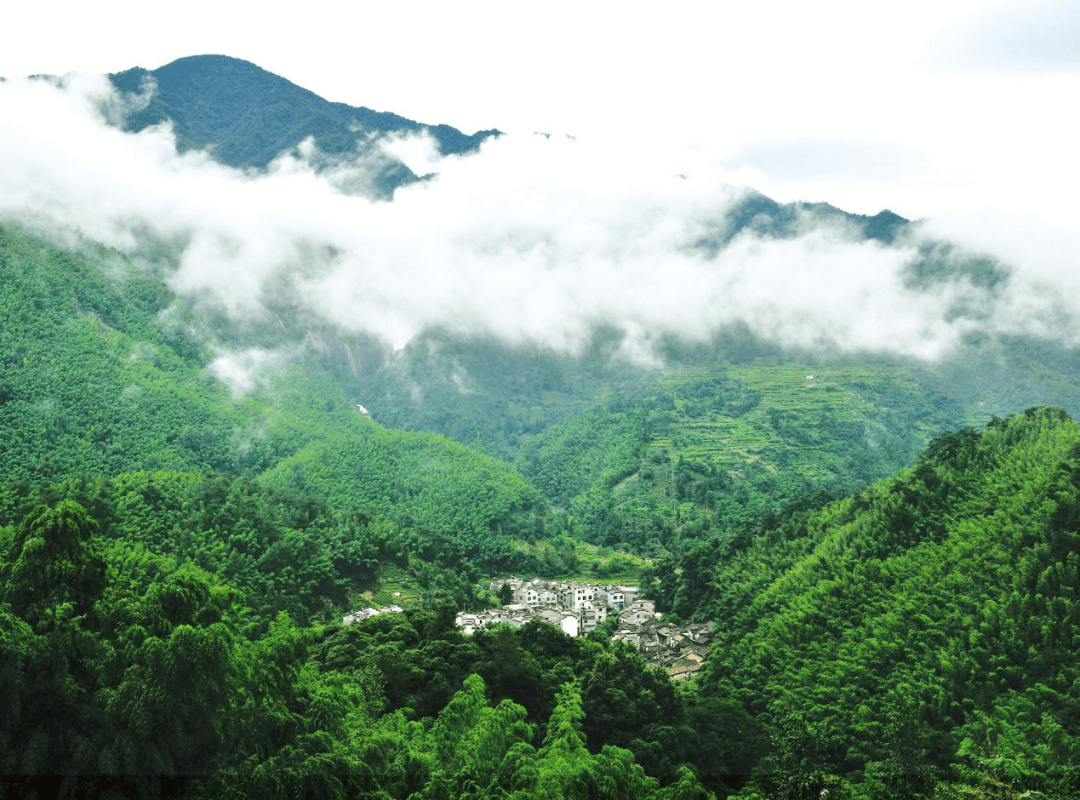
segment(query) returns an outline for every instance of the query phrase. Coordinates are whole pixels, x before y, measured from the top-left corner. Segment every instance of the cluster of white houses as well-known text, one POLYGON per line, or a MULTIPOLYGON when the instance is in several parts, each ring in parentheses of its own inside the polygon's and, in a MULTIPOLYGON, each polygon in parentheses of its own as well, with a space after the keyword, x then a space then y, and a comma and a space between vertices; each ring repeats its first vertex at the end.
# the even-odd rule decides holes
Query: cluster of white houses
POLYGON ((679 625, 663 622, 652 601, 637 598, 637 587, 535 580, 529 581, 512 577, 491 581, 490 590, 497 594, 509 583, 513 602, 502 607, 473 613, 458 613, 456 625, 467 634, 498 624, 508 624, 519 627, 532 620, 541 620, 560 627, 567 635, 574 637, 587 633, 602 624, 611 613, 619 613, 618 627, 611 638, 625 640, 636 646, 650 663, 664 667, 673 679, 683 679, 696 673, 707 655, 713 625, 705 623, 679 625))
POLYGON ((540 619, 560 627, 567 635, 574 637, 587 633, 605 621, 610 613, 622 610, 636 603, 637 587, 631 587, 538 580, 525 580, 511 576, 505 579, 492 579, 489 589, 498 596, 504 594, 508 585, 511 595, 511 602, 501 608, 489 609, 481 612, 457 614, 457 624, 467 635, 495 624, 506 623, 519 627, 532 619, 540 619))
POLYGON ((342 620, 342 624, 350 624, 362 621, 384 613, 403 613, 404 609, 398 605, 392 605, 384 607, 370 607, 358 610, 345 615, 342 620))
MULTIPOLYGON (((636 587, 509 578, 492 580, 490 590, 499 595, 505 583, 509 585, 513 603, 479 612, 456 614, 456 625, 467 635, 497 624, 519 627, 532 620, 541 620, 559 627, 568 635, 574 637, 588 633, 606 620, 610 614, 618 613, 618 625, 611 638, 630 642, 652 664, 664 667, 673 680, 681 680, 696 674, 707 656, 712 636, 712 623, 673 623, 662 619, 651 600, 638 599, 636 587)), ((383 613, 404 612, 399 605, 381 608, 366 608, 343 616, 343 625, 358 622, 383 613)))

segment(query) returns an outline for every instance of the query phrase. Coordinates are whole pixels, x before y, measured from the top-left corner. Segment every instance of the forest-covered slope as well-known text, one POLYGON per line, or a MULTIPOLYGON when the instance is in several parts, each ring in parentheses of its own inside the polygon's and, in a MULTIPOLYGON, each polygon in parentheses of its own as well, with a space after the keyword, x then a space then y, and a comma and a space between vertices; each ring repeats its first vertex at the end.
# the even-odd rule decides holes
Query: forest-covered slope
POLYGON ((253 622, 243 594, 192 565, 154 556, 136 543, 101 541, 96 522, 78 503, 63 501, 36 509, 14 530, 0 528, 0 791, 9 796, 268 797, 558 797, 678 798, 707 796, 685 761, 705 759, 725 771, 725 752, 707 752, 694 745, 698 719, 710 727, 709 716, 628 648, 567 637, 542 624, 464 637, 452 627, 452 614, 394 613, 348 627, 300 628, 285 614, 253 622))
MULTIPOLYGON (((966 333, 931 361, 830 345, 828 332, 799 346, 779 346, 749 319, 715 325, 705 340, 685 341, 659 330, 645 332, 652 349, 632 364, 622 350, 628 331, 600 315, 585 325, 584 341, 567 353, 530 340, 512 344, 495 334, 457 334, 437 325, 423 328, 397 353, 374 331, 325 319, 334 297, 313 295, 308 281, 361 280, 359 297, 365 295, 363 262, 339 270, 340 245, 319 249, 305 237, 300 261, 260 284, 253 304, 265 314, 228 316, 229 299, 189 295, 200 311, 198 335, 235 351, 252 348, 308 358, 299 371, 320 370, 319 391, 337 392, 370 408, 381 425, 438 434, 512 464, 554 505, 569 512, 565 530, 603 545, 662 555, 673 541, 736 529, 811 492, 843 493, 907 467, 932 435, 1046 403, 1080 414, 1080 359, 1073 347, 996 326, 1010 292, 1023 293, 1016 270, 993 256, 932 238, 918 224, 886 211, 870 216, 849 213, 825 203, 779 203, 754 191, 738 191, 687 225, 678 247, 723 275, 727 258, 783 243, 816 242, 802 257, 819 248, 871 263, 886 252, 897 281, 868 288, 872 295, 896 294, 896 305, 928 306, 941 312, 918 323, 926 337, 953 326, 966 333)), ((125 127, 132 132, 169 119, 180 151, 204 147, 213 158, 229 165, 260 169, 310 135, 327 159, 318 169, 342 165, 394 184, 392 160, 373 145, 384 134, 430 132, 444 153, 469 151, 493 131, 467 137, 457 131, 333 103, 243 60, 208 55, 184 58, 155 70, 133 69, 110 77, 130 107, 125 127), (387 160, 374 169, 367 158, 387 160)), ((139 253, 160 278, 168 282, 184 262, 182 237, 139 253)), ((552 235, 524 220, 523 243, 552 235)), ((817 312, 812 304, 798 313, 811 319, 817 312)), ((838 301, 822 294, 823 311, 838 301)), ((795 261, 792 276, 807 268, 795 261)), ((356 241, 344 249, 368 249, 356 241)))
POLYGON ((553 505, 568 512, 561 522, 578 537, 651 555, 680 554, 684 542, 735 535, 767 514, 822 491, 837 497, 908 467, 934 435, 1044 403, 1080 413, 1080 362, 1073 351, 1054 343, 1021 338, 974 341, 935 363, 874 354, 844 355, 782 349, 736 328, 718 335, 708 347, 672 342, 661 364, 633 365, 615 355, 619 336, 597 330, 589 347, 577 357, 489 340, 468 340, 434 332, 417 340, 384 363, 354 373, 339 359, 338 375, 383 423, 406 429, 436 431, 511 462, 553 505))
POLYGON ((240 484, 204 479, 175 528, 162 533, 157 512, 143 513, 169 480, 115 481, 110 494, 79 487, 89 507, 68 499, 32 508, 15 527, 0 528, 0 653, 4 789, 19 795, 151 794, 156 796, 507 797, 706 797, 706 790, 745 797, 939 797, 1072 797, 1077 792, 1078 679, 1074 655, 1080 642, 1080 428, 1059 410, 1036 409, 977 431, 965 429, 936 438, 914 469, 817 510, 793 509, 745 543, 711 553, 677 581, 706 587, 698 601, 717 621, 717 638, 703 678, 678 690, 624 644, 570 639, 540 623, 464 637, 451 627, 452 606, 433 613, 387 614, 353 626, 298 626, 286 598, 321 572, 300 575, 291 552, 259 581, 242 569, 232 574, 250 593, 224 583, 179 553, 166 559, 146 549, 155 537, 198 539, 187 523, 202 514, 210 537, 253 548, 267 520, 311 511, 282 495, 275 501, 240 484))
MULTIPOLYGON (((133 492, 143 495, 145 509, 119 504, 139 521, 120 519, 120 527, 159 552, 179 554, 238 581, 235 560, 271 558, 280 537, 301 536, 290 546, 338 551, 336 570, 313 581, 337 584, 350 575, 358 589, 377 578, 379 558, 407 566, 410 556, 475 576, 475 569, 527 567, 536 556, 519 552, 518 545, 544 535, 545 508, 538 493, 508 466, 435 435, 393 432, 360 415, 345 390, 313 357, 279 370, 263 389, 239 398, 214 377, 217 351, 192 333, 193 321, 169 289, 118 254, 75 237, 64 247, 13 222, 0 228, 0 354, 4 367, 0 385, 0 472, 4 489, 0 510, 5 522, 18 522, 37 499, 75 498, 83 502, 113 502, 133 492), (244 516, 232 511, 216 524, 198 521, 192 505, 214 508, 227 500, 198 499, 213 483, 206 474, 245 475, 246 483, 224 478, 225 496, 234 488, 258 508, 291 507, 287 512, 258 513, 244 524, 265 529, 256 547, 234 531, 216 543, 213 539, 244 516), (283 489, 288 498, 258 494, 283 489), (173 535, 178 529, 185 532, 184 546, 173 535)), ((455 579, 449 595, 466 599, 472 594, 455 579)), ((306 590, 298 594, 307 615, 317 604, 306 590)), ((334 603, 345 603, 346 595, 339 587, 334 603)))
POLYGON ((679 741, 692 739, 693 710, 637 654, 598 642, 573 642, 550 628, 466 638, 452 628, 452 609, 475 602, 480 569, 535 569, 544 551, 545 508, 539 494, 508 466, 435 435, 389 431, 356 411, 346 391, 316 359, 301 359, 239 398, 214 376, 215 346, 192 334, 193 319, 166 286, 119 255, 67 232, 62 243, 10 221, 2 227, 0 331, 4 352, 0 528, 0 790, 5 796, 332 797, 462 796, 467 793, 590 795, 599 789, 625 797, 664 797, 701 788, 685 763, 687 748, 659 747, 675 735, 644 720, 680 720, 679 741), (331 624, 389 569, 410 577, 431 613, 396 614, 345 630, 331 624), (611 705, 638 683, 653 701, 611 705))
POLYGON ((1080 646, 1080 428, 1058 409, 1034 409, 1014 418, 993 421, 985 430, 962 429, 936 438, 913 469, 819 510, 796 509, 764 526, 749 541, 706 545, 672 583, 661 578, 659 592, 690 595, 698 613, 716 620, 717 642, 700 691, 707 695, 734 699, 772 732, 773 753, 758 765, 758 785, 777 796, 802 796, 847 782, 893 797, 927 792, 938 781, 956 781, 981 787, 986 796, 1069 796, 1080 789, 1080 677, 1075 656, 1080 646))
MULTIPOLYGON (((469 151, 484 138, 327 102, 244 61, 201 56, 111 77, 133 109, 128 132, 170 120, 181 151, 200 148, 237 169, 212 172, 273 199, 274 157, 306 157, 325 206, 244 204, 247 216, 196 203, 175 221, 176 185, 159 175, 164 205, 142 216, 142 196, 89 224, 123 253, 46 217, 59 195, 0 219, 0 796, 341 797, 882 798, 1065 798, 1079 795, 1080 433, 1080 360, 1068 337, 1048 338, 1062 317, 1041 286, 1019 285, 1020 306, 1006 296, 1017 273, 995 259, 927 238, 891 212, 863 218, 824 204, 780 204, 753 193, 709 197, 689 222, 659 207, 663 246, 636 265, 638 282, 668 257, 709 286, 713 273, 753 272, 766 250, 794 277, 808 256, 829 280, 855 279, 871 261, 890 275, 859 290, 926 307, 908 320, 936 359, 882 353, 809 324, 810 338, 769 338, 770 303, 716 316, 700 305, 701 326, 637 329, 638 304, 603 314, 575 284, 613 288, 588 266, 624 266, 625 220, 585 220, 589 257, 557 244, 559 228, 529 227, 541 200, 487 239, 487 217, 468 218, 469 235, 430 235, 413 251, 415 205, 359 199, 326 176, 342 164, 374 179, 381 200, 415 177, 365 137, 427 129, 448 153, 469 151), (629 645, 607 641, 604 628, 578 640, 539 623, 464 636, 452 626, 454 611, 493 603, 487 581, 495 572, 556 577, 635 569, 649 558, 642 588, 664 614, 716 622, 712 650, 700 676, 677 686, 629 645), (412 309, 401 270, 427 258, 453 276, 432 291, 453 314, 479 278, 537 254, 541 278, 572 276, 554 291, 580 323, 559 350, 532 329, 452 326, 412 309), (378 312, 397 303, 409 341, 388 345, 378 312), (407 610, 339 626, 344 611, 400 601, 407 610), (180 279, 194 263, 207 279, 237 270, 238 283, 180 279), (338 209, 349 236, 327 230, 320 210, 338 209), (374 234, 384 222, 394 229, 389 252, 374 234), (354 325, 352 301, 375 298, 354 325), (295 150, 309 136, 319 152, 295 150)), ((206 159, 174 160, 167 134, 136 138, 106 127, 112 143, 155 140, 173 177, 206 159)), ((797 303, 786 311, 813 318, 817 307, 797 303)), ((437 195, 438 180, 412 188, 437 195)))

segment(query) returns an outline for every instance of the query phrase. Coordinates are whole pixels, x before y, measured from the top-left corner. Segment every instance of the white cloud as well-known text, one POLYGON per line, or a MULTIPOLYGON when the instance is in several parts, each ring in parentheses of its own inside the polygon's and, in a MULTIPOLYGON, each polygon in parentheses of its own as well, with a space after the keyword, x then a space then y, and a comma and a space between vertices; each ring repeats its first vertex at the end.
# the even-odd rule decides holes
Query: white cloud
POLYGON ((239 352, 227 352, 217 357, 209 366, 211 373, 217 378, 228 385, 236 398, 253 391, 257 386, 265 387, 269 386, 274 376, 279 373, 283 360, 283 355, 260 348, 249 348, 239 352))
POLYGON ((424 176, 436 172, 441 158, 437 144, 431 137, 422 135, 393 135, 381 142, 381 149, 407 166, 418 176, 424 176))
MULTIPOLYGON (((437 159, 430 142, 415 138, 395 141, 389 149, 438 177, 400 189, 391 204, 341 192, 343 176, 362 182, 370 167, 370 154, 319 172, 320 155, 310 143, 278 159, 265 175, 227 169, 196 152, 178 156, 168 127, 128 135, 104 125, 100 109, 111 101, 104 80, 72 77, 64 90, 43 82, 0 83, 0 211, 43 214, 145 260, 175 251, 173 261, 162 268, 175 290, 191 298, 208 298, 236 320, 268 319, 268 309, 288 304, 306 317, 353 331, 375 333, 396 348, 431 326, 576 351, 595 325, 613 325, 628 331, 623 352, 642 361, 652 357, 647 344, 659 333, 703 340, 724 325, 745 321, 755 332, 786 345, 871 349, 935 358, 976 324, 1007 331, 1056 335, 1047 320, 1077 315, 1080 293, 1067 294, 1080 242, 1064 232, 1046 246, 1024 247, 1023 224, 1011 238, 998 222, 992 230, 946 218, 938 230, 947 234, 969 232, 964 244, 997 250, 1018 268, 1008 293, 998 296, 960 280, 940 284, 933 292, 915 291, 904 283, 904 265, 915 255, 916 239, 894 249, 854 240, 841 228, 813 228, 797 238, 772 242, 743 234, 716 255, 695 246, 744 196, 713 149, 649 149, 631 137, 595 139, 517 135, 487 141, 478 155, 437 159), (158 256, 145 246, 148 236, 163 246, 158 256), (956 315, 960 305, 980 312, 956 315)), ((238 391, 249 391, 272 361, 264 350, 220 357, 211 369, 238 391)))

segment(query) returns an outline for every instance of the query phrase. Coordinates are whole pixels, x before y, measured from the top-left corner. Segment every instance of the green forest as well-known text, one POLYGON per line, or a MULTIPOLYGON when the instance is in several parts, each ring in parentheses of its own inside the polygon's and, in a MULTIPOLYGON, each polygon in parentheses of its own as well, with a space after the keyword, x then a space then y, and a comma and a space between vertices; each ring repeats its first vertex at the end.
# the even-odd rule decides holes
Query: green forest
POLYGON ((1065 411, 1043 407, 969 427, 963 397, 940 392, 911 364, 820 362, 767 350, 720 361, 715 349, 660 370, 605 363, 601 332, 594 353, 575 359, 444 339, 433 359, 386 363, 363 398, 377 409, 399 408, 398 431, 355 411, 356 375, 333 357, 309 355, 264 387, 238 398, 206 370, 216 345, 192 334, 198 321, 156 276, 90 241, 68 248, 13 222, 0 231, 0 431, 0 687, 0 774, 11 797, 822 797, 1071 797, 1080 791, 1080 672, 1080 430, 1065 411), (716 639, 700 678, 676 685, 627 643, 609 641, 602 630, 575 640, 540 622, 462 635, 452 622, 456 610, 494 605, 485 583, 491 575, 601 575, 646 558, 641 586, 671 618, 714 621, 716 639), (342 626, 341 616, 392 586, 405 590, 407 611, 342 626), (445 395, 442 404, 370 401, 402 392, 403 375, 445 395), (444 365, 468 376, 476 391, 451 395, 444 365), (434 433, 439 421, 408 414, 440 407, 451 439, 434 433), (507 372, 519 382, 494 393, 507 372))

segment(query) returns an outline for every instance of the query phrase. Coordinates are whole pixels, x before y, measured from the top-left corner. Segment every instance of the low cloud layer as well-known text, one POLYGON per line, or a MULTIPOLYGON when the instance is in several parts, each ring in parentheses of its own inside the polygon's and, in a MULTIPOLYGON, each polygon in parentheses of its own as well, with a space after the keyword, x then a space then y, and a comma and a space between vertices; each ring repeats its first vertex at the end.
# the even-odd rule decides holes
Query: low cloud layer
MULTIPOLYGON (((736 321, 783 345, 883 351, 934 359, 972 330, 1043 335, 1075 344, 1080 317, 1080 293, 1073 268, 1080 244, 1069 232, 1045 230, 1036 242, 996 221, 942 220, 889 247, 859 238, 850 228, 806 218, 799 236, 775 240, 744 232, 719 249, 699 246, 729 226, 728 216, 746 197, 712 154, 702 151, 655 152, 623 142, 576 141, 565 137, 510 136, 488 141, 479 154, 439 159, 431 143, 419 138, 388 143, 385 150, 432 179, 399 189, 393 202, 375 202, 341 190, 366 178, 363 160, 345 161, 329 169, 310 143, 278 159, 264 175, 231 170, 194 151, 179 156, 167 125, 128 135, 106 124, 102 110, 118 107, 105 79, 70 76, 61 87, 42 81, 9 81, 0 85, 0 213, 57 221, 132 256, 165 275, 175 291, 241 322, 272 322, 282 309, 290 309, 290 320, 374 334, 395 349, 432 327, 577 351, 597 324, 624 329, 626 355, 647 360, 651 341, 663 333, 700 341, 736 321), (910 267, 925 236, 958 236, 965 247, 996 252, 1016 269, 1006 283, 983 288, 962 274, 921 287, 911 284, 910 267)), ((214 371, 243 389, 273 356, 258 349, 217 361, 214 371)))

